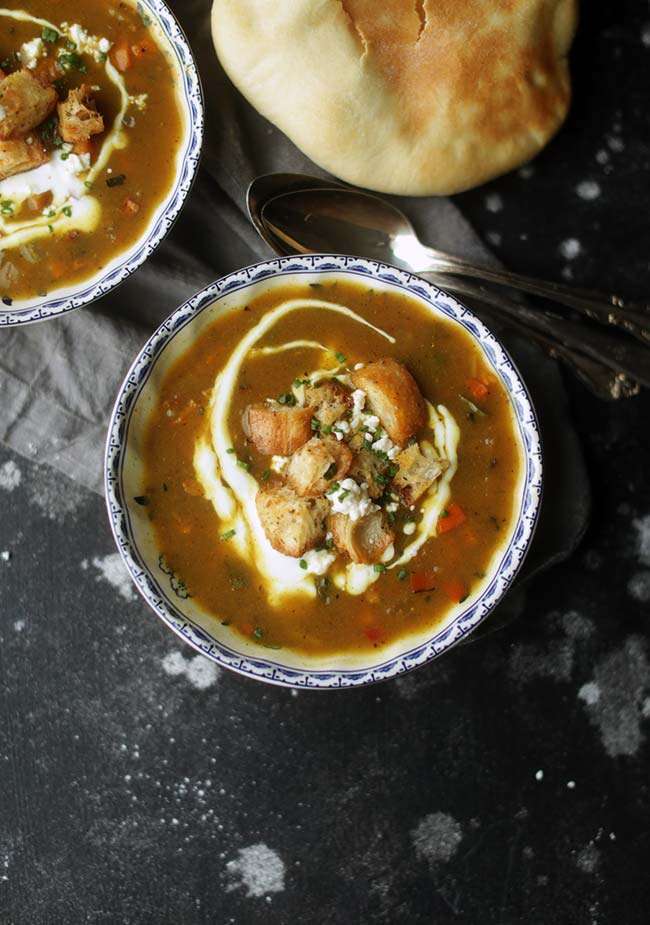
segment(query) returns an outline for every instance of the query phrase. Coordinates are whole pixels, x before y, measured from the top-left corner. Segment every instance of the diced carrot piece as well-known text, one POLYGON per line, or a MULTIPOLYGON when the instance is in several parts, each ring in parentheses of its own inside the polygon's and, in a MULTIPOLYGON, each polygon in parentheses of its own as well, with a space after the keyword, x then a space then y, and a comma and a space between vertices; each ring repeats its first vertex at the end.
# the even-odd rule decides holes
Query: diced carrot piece
POLYGON ((141 58, 153 51, 154 47, 153 43, 148 39, 145 38, 131 46, 132 55, 137 59, 141 58))
POLYGON ((129 197, 123 202, 122 210, 125 214, 130 215, 134 215, 138 213, 140 209, 140 206, 138 202, 130 197, 129 197))
POLYGON ((451 579, 453 580, 443 581, 441 584, 442 589, 453 602, 460 603, 466 598, 468 593, 465 585, 458 579, 451 579))
POLYGON ((456 502, 451 502, 448 506, 445 513, 438 519, 437 530, 438 534, 444 534, 461 525, 466 521, 466 515, 460 506, 456 502))
POLYGON ((489 389, 486 383, 479 379, 475 378, 469 378, 466 383, 467 388, 475 399, 479 400, 483 400, 489 395, 489 389))
POLYGON ((381 629, 373 625, 368 627, 364 628, 364 634, 372 643, 376 642, 380 640, 382 635, 381 629))
POLYGON ((411 573, 410 578, 410 587, 413 592, 418 592, 435 590, 437 583, 436 573, 432 570, 422 570, 422 571, 411 573))
POLYGON ((126 39, 123 39, 114 45, 111 51, 111 57, 114 65, 118 71, 123 72, 127 71, 132 66, 133 60, 132 51, 126 39))

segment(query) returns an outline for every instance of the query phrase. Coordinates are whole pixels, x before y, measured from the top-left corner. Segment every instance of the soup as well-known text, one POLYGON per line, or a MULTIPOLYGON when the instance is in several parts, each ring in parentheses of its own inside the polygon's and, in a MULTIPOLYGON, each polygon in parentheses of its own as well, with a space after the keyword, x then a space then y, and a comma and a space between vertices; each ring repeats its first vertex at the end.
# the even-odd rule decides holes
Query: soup
POLYGON ((153 213, 171 189, 184 127, 177 96, 177 71, 159 28, 135 3, 86 0, 81 4, 65 0, 25 0, 18 7, 0 10, 0 297, 6 306, 16 300, 45 296, 53 290, 72 285, 102 272, 119 254, 131 248, 146 233, 153 213))
POLYGON ((492 564, 510 536, 522 471, 522 454, 508 394, 476 345, 458 324, 432 315, 412 297, 339 281, 272 287, 248 303, 226 312, 204 330, 165 374, 145 431, 143 493, 134 499, 148 514, 160 548, 159 577, 181 597, 191 596, 201 609, 263 648, 283 648, 317 657, 378 649, 443 624, 450 612, 485 586, 492 564))

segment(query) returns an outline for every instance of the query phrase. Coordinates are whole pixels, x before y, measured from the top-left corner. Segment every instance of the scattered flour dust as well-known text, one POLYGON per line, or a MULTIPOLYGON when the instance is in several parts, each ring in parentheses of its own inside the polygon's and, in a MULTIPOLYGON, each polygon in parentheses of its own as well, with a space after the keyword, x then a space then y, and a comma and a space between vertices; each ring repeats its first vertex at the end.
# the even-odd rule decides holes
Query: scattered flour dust
POLYGON ((629 581, 627 586, 629 594, 638 601, 645 603, 650 601, 650 571, 643 571, 635 574, 629 581))
POLYGON ((226 870, 233 880, 226 889, 230 891, 243 887, 248 897, 260 897, 275 893, 282 892, 285 888, 285 880, 286 868, 284 863, 277 852, 262 843, 258 843, 238 850, 238 857, 226 863, 226 870))
POLYGON ((519 684, 527 683, 537 678, 546 678, 558 681, 569 681, 572 675, 577 647, 580 642, 590 637, 594 631, 593 621, 576 611, 569 611, 562 615, 556 614, 554 623, 563 629, 564 637, 551 639, 544 646, 537 643, 520 643, 513 646, 509 658, 508 672, 511 679, 519 684))
POLYGON ((592 201, 598 198, 601 194, 601 187, 596 181, 590 180, 584 180, 577 185, 576 190, 578 196, 585 201, 592 201))
POLYGON ((485 208, 492 213, 497 213, 502 211, 504 205, 502 197, 496 193, 491 193, 485 197, 485 208))
POLYGON ((461 826, 451 815, 439 812, 425 816, 411 833, 412 839, 417 855, 427 861, 431 866, 449 861, 455 854, 463 838, 463 834, 461 826))
POLYGON ((560 245, 560 252, 563 257, 568 260, 572 260, 578 257, 582 252, 582 245, 576 238, 570 238, 563 241, 560 245))
POLYGON ((576 865, 584 873, 592 874, 597 871, 600 861, 600 852, 592 840, 582 849, 576 854, 576 865))
MULTIPOLYGON (((119 554, 115 553, 106 556, 93 558, 92 565, 97 570, 96 581, 104 580, 114 587, 125 600, 132 601, 136 599, 136 593, 133 587, 131 578, 119 554)), ((88 568, 88 561, 83 559, 81 566, 84 570, 88 568)))
POLYGON ((215 684, 219 677, 220 669, 212 661, 201 655, 186 659, 181 652, 174 650, 166 655, 162 661, 162 666, 165 673, 171 676, 177 676, 184 675, 193 687, 199 690, 204 690, 215 684))
POLYGON ((650 513, 641 518, 634 519, 632 523, 637 535, 636 552, 639 560, 642 564, 650 566, 650 513))
POLYGON ((38 466, 34 470, 27 487, 30 504, 38 508, 50 520, 59 523, 79 509, 84 502, 91 494, 89 490, 75 483, 56 470, 48 466, 38 466))
POLYGON ((636 755, 643 741, 642 721, 647 717, 648 694, 650 690, 650 664, 646 654, 644 641, 639 636, 630 636, 623 646, 603 658, 596 667, 593 680, 581 687, 578 696, 585 705, 590 721, 598 728, 604 748, 611 757, 636 755))
POLYGON ((6 491, 11 492, 20 485, 22 478, 22 474, 19 468, 12 460, 7 460, 0 468, 0 488, 6 491))

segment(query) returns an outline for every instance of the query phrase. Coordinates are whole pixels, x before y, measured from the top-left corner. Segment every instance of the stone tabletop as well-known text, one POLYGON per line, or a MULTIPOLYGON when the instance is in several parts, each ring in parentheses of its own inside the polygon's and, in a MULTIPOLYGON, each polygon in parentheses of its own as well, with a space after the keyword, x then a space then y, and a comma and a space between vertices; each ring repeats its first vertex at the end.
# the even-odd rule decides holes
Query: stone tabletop
MULTIPOLYGON (((650 395, 621 404, 602 404, 567 376, 571 410, 587 459, 594 501, 591 525, 576 554, 514 593, 519 617, 510 626, 398 680, 362 690, 321 694, 270 688, 221 670, 177 641, 138 599, 114 549, 101 499, 52 471, 0 449, 0 922, 21 925, 70 923, 336 923, 626 925, 648 923, 650 838, 650 395)), ((648 234, 650 143, 650 12, 644 0, 623 0, 616 4, 586 4, 574 55, 575 105, 565 129, 532 166, 455 200, 501 260, 520 271, 643 296, 650 293, 648 234)))

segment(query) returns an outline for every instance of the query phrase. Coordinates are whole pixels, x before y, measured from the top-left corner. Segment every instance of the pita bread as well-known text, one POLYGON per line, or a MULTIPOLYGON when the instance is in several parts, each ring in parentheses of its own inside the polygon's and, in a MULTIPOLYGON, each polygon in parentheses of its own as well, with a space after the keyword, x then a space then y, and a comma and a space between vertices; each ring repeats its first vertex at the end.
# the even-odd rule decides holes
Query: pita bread
POLYGON ((347 182, 383 192, 408 195, 450 194, 471 188, 528 161, 547 143, 565 119, 571 95, 567 56, 577 23, 577 0, 214 0, 212 18, 214 44, 221 63, 234 83, 255 108, 278 127, 317 164, 347 182))

